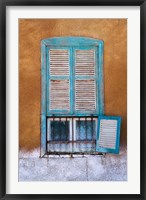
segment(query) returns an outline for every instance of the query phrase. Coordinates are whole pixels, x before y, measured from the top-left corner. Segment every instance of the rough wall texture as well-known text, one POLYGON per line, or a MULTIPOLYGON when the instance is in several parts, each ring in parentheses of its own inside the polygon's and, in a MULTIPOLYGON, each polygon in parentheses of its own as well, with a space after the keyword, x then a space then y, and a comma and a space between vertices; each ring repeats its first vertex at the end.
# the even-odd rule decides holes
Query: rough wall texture
POLYGON ((105 114, 108 115, 117 115, 122 116, 121 139, 121 143, 126 144, 127 134, 127 20, 125 19, 54 19, 48 19, 44 20, 32 19, 20 19, 19 22, 19 134, 20 148, 23 148, 27 150, 33 149, 39 147, 40 143, 40 95, 41 97, 40 81, 41 59, 40 42, 43 38, 62 36, 80 36, 96 38, 104 40, 104 92, 105 114))
POLYGON ((117 155, 107 154, 103 156, 91 155, 74 155, 71 157, 68 155, 50 155, 44 158, 39 158, 39 149, 36 149, 31 152, 27 152, 19 151, 19 181, 127 181, 127 152, 125 148, 126 147, 122 147, 118 156, 117 155))

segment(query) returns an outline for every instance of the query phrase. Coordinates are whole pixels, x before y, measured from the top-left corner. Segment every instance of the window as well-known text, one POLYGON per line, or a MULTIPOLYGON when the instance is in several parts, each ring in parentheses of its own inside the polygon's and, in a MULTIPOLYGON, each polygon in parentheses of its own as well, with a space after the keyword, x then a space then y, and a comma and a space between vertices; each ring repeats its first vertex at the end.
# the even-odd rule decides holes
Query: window
POLYGON ((71 118, 59 118, 56 117, 52 118, 48 118, 47 121, 47 152, 72 152, 72 123, 71 118))
POLYGON ((55 118, 50 117, 52 118, 47 118, 47 152, 49 153, 58 152, 63 153, 61 152, 68 153, 72 153, 81 152, 79 153, 95 152, 96 145, 97 119, 98 118, 92 117, 93 118, 87 117, 86 118, 80 117, 69 117, 63 118, 65 117, 53 117, 55 118))
POLYGON ((77 37, 59 37, 57 38, 51 38, 42 40, 42 98, 41 121, 41 155, 51 152, 95 152, 96 148, 97 126, 98 116, 104 114, 103 91, 103 71, 102 67, 103 63, 103 41, 89 38, 77 37))

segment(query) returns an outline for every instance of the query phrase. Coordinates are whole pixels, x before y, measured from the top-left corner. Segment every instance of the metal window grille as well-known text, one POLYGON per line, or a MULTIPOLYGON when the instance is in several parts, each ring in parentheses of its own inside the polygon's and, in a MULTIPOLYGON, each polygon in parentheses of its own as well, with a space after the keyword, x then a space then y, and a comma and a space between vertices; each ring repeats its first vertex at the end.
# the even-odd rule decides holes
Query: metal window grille
POLYGON ((47 152, 50 153, 54 153, 58 152, 63 153, 68 153, 95 152, 96 144, 96 138, 97 122, 97 118, 95 117, 51 117, 47 119, 47 152))

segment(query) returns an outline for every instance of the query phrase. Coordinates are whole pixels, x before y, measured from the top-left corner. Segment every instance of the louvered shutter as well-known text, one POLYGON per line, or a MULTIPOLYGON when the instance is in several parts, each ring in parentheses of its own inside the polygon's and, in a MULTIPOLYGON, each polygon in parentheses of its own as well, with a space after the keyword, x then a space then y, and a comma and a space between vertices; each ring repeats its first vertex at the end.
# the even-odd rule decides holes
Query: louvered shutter
POLYGON ((95 50, 93 49, 89 50, 76 50, 76 56, 75 54, 76 59, 75 66, 75 72, 76 76, 79 75, 84 76, 82 75, 86 75, 88 76, 93 75, 94 77, 95 73, 95 50))
POLYGON ((83 112, 93 113, 97 112, 97 102, 96 104, 97 98, 97 87, 96 80, 97 76, 96 71, 97 66, 96 53, 95 48, 84 48, 80 49, 75 49, 75 111, 78 112, 82 113, 83 112))
POLYGON ((69 75, 69 50, 59 49, 50 49, 49 54, 50 71, 50 75, 53 76, 60 76, 69 75))
POLYGON ((52 49, 50 47, 49 52, 49 65, 48 69, 49 73, 48 78, 49 76, 48 82, 49 86, 48 97, 49 105, 48 105, 50 114, 51 113, 68 113, 70 110, 70 50, 68 49, 60 49, 62 48, 52 49))
POLYGON ((69 80, 50 80, 50 110, 68 110, 68 112, 70 108, 69 103, 69 80))
POLYGON ((100 116, 98 119, 98 127, 97 136, 96 151, 101 152, 118 153, 119 153, 119 149, 120 135, 121 117, 109 116, 111 117, 105 116, 100 116))

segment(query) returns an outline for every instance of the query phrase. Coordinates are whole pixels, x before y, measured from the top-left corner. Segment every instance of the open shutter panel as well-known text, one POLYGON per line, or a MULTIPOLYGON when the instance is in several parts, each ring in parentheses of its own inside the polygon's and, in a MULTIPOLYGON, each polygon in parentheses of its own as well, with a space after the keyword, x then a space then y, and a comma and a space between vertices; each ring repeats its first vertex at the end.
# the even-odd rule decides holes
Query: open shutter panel
POLYGON ((70 89, 69 70, 69 50, 67 49, 50 49, 49 52, 49 68, 50 66, 49 73, 50 78, 49 85, 50 85, 49 90, 49 108, 53 113, 53 111, 61 113, 65 111, 69 111, 70 109, 70 89))
POLYGON ((120 131, 121 117, 114 117, 102 116, 98 118, 98 127, 97 138, 97 142, 96 151, 101 152, 118 153, 119 153, 119 149, 120 131))
POLYGON ((96 89, 95 70, 95 50, 93 49, 89 49, 91 50, 76 50, 75 53, 75 110, 78 111, 92 111, 92 112, 96 110, 96 89))

